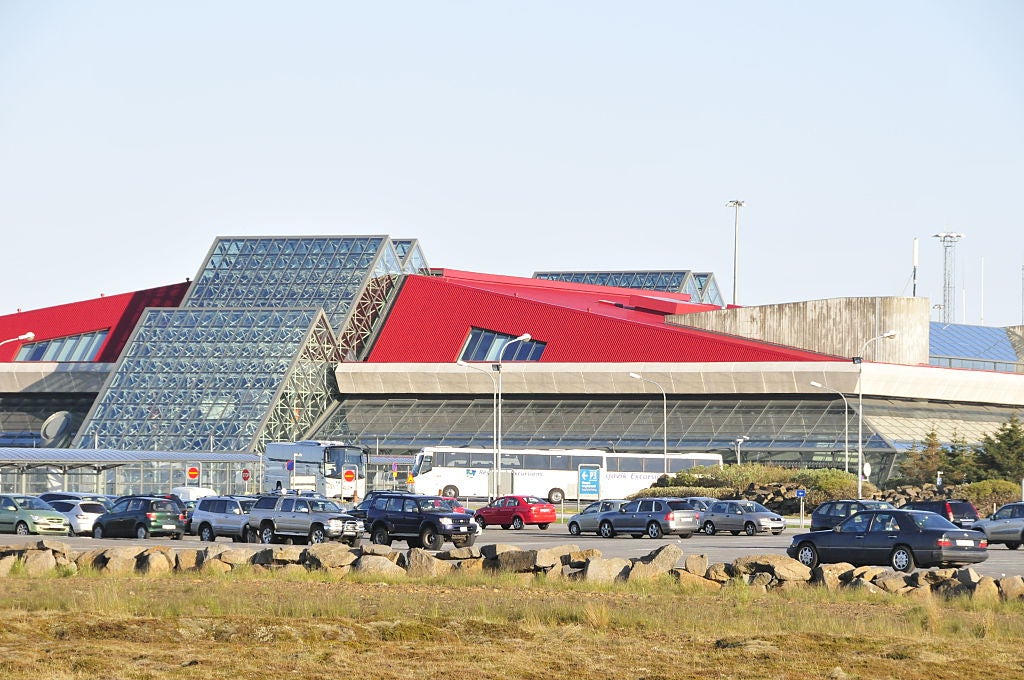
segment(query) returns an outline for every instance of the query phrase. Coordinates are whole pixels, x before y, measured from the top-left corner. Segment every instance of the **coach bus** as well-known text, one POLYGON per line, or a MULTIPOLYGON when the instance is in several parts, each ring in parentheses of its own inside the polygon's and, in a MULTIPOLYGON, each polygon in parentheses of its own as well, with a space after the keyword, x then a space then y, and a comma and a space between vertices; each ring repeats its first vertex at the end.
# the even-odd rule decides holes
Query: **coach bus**
MULTIPOLYGON (((539 496, 556 504, 566 499, 597 498, 620 498, 653 485, 666 469, 666 457, 659 453, 618 453, 601 450, 540 449, 528 450, 506 450, 502 451, 500 468, 500 493, 539 496)), ((419 493, 438 493, 451 497, 491 497, 497 495, 493 450, 480 448, 426 447, 417 453, 413 469, 413 490, 419 493)), ((724 465, 721 453, 668 453, 667 466, 670 474, 695 467, 724 465)))
POLYGON ((296 442, 273 442, 267 444, 264 459, 263 490, 269 492, 277 491, 310 492, 327 497, 349 500, 365 497, 366 487, 368 448, 336 441, 300 441, 296 442))

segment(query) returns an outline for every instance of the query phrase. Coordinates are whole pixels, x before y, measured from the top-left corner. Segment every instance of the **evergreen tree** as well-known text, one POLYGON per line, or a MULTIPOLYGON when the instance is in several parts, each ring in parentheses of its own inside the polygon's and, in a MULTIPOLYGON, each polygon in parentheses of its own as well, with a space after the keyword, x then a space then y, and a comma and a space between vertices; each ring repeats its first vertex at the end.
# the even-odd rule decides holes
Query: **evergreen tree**
POLYGON ((920 485, 935 482, 938 470, 944 470, 945 460, 945 453, 938 440, 937 432, 931 431, 926 436, 920 450, 916 445, 908 452, 904 461, 900 466, 901 475, 909 482, 920 485))
POLYGON ((971 447, 962 436, 954 432, 951 444, 945 450, 943 474, 944 484, 965 484, 989 478, 988 472, 980 462, 976 450, 971 447))
POLYGON ((994 436, 988 434, 976 451, 976 459, 987 478, 1008 480, 1018 482, 1024 478, 1024 427, 1016 415, 1000 427, 994 436))

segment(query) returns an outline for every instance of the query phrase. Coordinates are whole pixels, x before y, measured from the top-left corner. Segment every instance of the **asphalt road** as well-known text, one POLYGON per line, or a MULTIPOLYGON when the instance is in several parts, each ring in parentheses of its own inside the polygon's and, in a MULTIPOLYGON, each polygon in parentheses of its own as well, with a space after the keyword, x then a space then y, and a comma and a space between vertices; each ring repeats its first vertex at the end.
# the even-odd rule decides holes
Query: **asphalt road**
MULTIPOLYGON (((529 527, 519 531, 488 527, 477 541, 477 545, 503 543, 526 549, 537 549, 574 543, 582 548, 598 548, 605 557, 631 558, 645 555, 668 541, 673 541, 687 554, 704 554, 710 562, 730 562, 739 557, 760 554, 784 554, 794 534, 803 532, 799 527, 788 529, 781 535, 735 536, 728 534, 711 536, 696 534, 688 539, 669 537, 660 539, 621 537, 607 539, 591 534, 573 536, 569 534, 565 524, 558 523, 545 530, 529 527)), ((160 545, 196 548, 206 546, 193 536, 186 536, 181 542, 166 538, 134 539, 94 539, 87 537, 60 537, 56 539, 68 543, 75 551, 136 544, 147 546, 160 545)), ((1001 545, 989 547, 989 556, 986 561, 972 566, 977 572, 997 578, 1007 575, 1024 575, 1024 548, 1013 552, 1001 545)), ((7 544, 14 545, 38 542, 39 536, 2 535, 0 545, 7 544)), ((404 542, 396 541, 394 547, 401 550, 406 548, 404 542)), ((226 545, 230 544, 230 539, 220 538, 217 542, 226 545)))

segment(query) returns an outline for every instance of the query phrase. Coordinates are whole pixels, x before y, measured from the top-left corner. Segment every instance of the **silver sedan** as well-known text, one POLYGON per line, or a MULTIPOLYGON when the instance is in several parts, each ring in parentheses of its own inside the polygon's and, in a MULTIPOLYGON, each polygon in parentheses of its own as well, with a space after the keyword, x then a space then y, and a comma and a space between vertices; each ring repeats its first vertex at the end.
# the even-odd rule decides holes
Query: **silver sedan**
POLYGON ((1004 505, 986 519, 977 520, 970 526, 972 530, 983 532, 987 536, 989 544, 998 543, 1004 543, 1009 550, 1016 550, 1024 541, 1024 502, 1018 502, 1004 505))
POLYGON ((770 532, 775 535, 781 534, 786 529, 786 520, 781 516, 769 510, 761 504, 751 501, 720 501, 713 504, 703 516, 702 527, 705 534, 712 535, 720 531, 728 531, 735 535, 742 533, 752 536, 757 534, 770 532))
POLYGON ((629 501, 621 499, 607 499, 591 503, 579 513, 570 517, 567 526, 571 535, 579 535, 584 532, 591 533, 598 533, 599 529, 598 517, 605 512, 616 511, 629 501))

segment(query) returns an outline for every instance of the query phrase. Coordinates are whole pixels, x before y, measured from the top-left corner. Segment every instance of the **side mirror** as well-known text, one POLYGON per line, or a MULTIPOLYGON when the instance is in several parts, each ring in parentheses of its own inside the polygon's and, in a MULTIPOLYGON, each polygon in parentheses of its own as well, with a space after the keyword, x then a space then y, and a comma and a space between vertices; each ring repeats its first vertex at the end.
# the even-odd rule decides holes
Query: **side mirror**
POLYGON ((833 526, 832 531, 836 532, 840 532, 841 526, 840 524, 837 524, 833 526))

